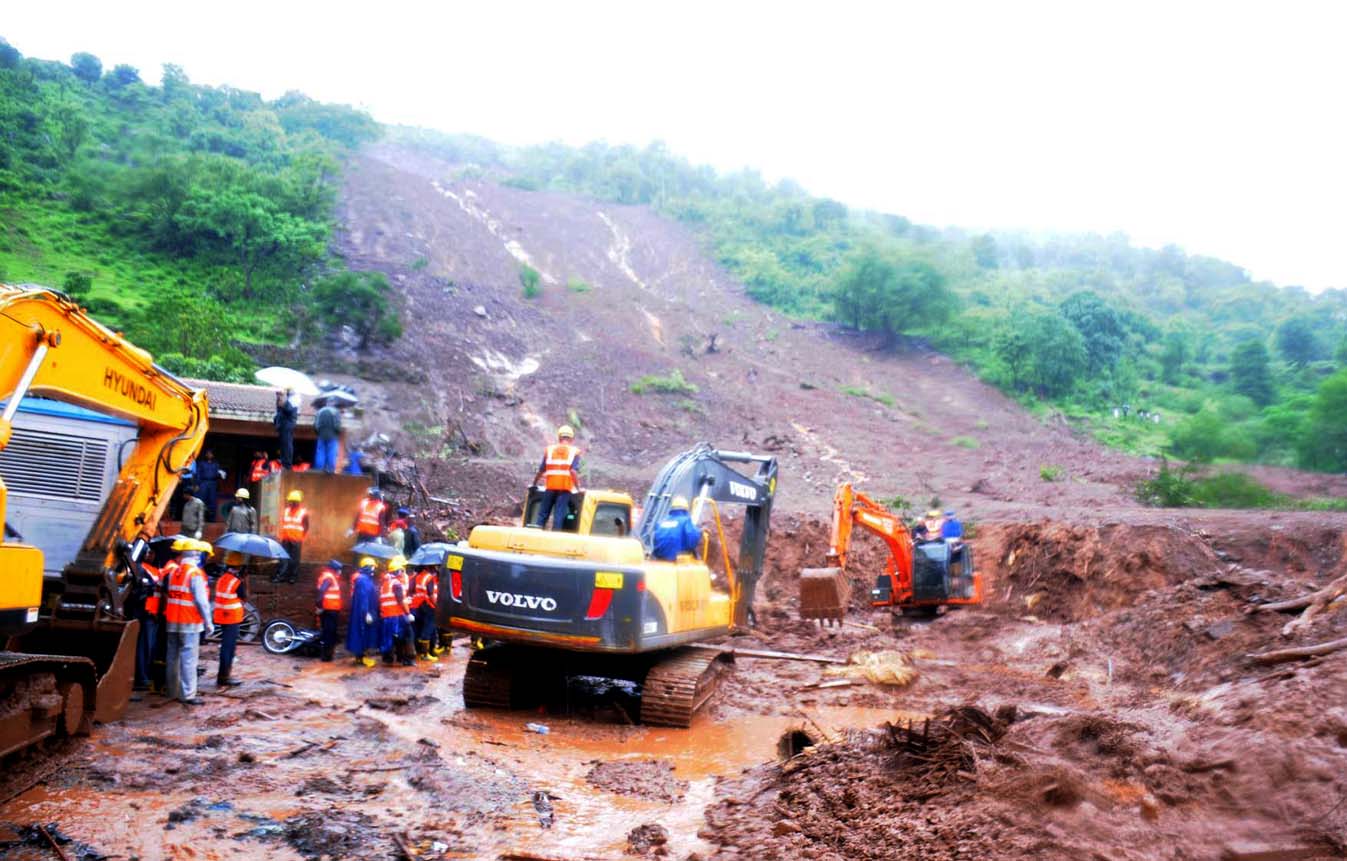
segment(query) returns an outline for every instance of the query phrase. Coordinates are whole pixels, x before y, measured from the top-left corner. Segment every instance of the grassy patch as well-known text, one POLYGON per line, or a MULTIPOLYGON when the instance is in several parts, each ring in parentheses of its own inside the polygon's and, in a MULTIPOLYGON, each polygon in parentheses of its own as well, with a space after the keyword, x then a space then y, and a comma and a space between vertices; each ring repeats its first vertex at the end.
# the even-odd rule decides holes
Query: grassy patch
POLYGON ((873 392, 869 388, 865 387, 850 385, 845 385, 841 387, 841 391, 849 395, 870 399, 891 408, 896 405, 896 399, 891 395, 881 392, 873 392))
POLYGON ((706 410, 696 401, 689 398, 685 398, 676 402, 675 406, 679 409, 691 414, 702 415, 706 415, 706 410))
POLYGON ((410 268, 414 271, 420 271, 425 269, 429 264, 428 258, 422 256, 417 258, 410 264, 410 268))
POLYGON ((1040 477, 1043 481, 1050 482, 1055 482, 1061 480, 1064 476, 1064 469, 1056 465, 1041 465, 1039 472, 1040 477))
POLYGON ((979 441, 975 438, 967 436, 957 436, 950 439, 950 443, 955 446, 967 449, 977 449, 980 445, 979 441))
POLYGON ((533 299, 539 296, 541 292, 540 283, 540 273, 533 267, 526 264, 520 266, 519 275, 519 279, 523 289, 523 296, 527 299, 533 299))
POLYGON ((590 292, 592 288, 587 282, 575 277, 570 277, 567 282, 567 288, 571 293, 581 294, 590 292))
POLYGON ((633 382, 629 387, 631 392, 637 394, 655 393, 670 394, 694 394, 699 391, 699 387, 684 378, 680 369, 674 369, 670 374, 662 376, 656 375, 646 375, 633 382))
POLYGON ((1238 509, 1272 509, 1326 511, 1347 511, 1347 498, 1323 498, 1297 499, 1275 492, 1245 473, 1230 471, 1203 474, 1192 465, 1174 469, 1163 461, 1160 469, 1154 477, 1141 481, 1136 488, 1137 499, 1145 504, 1160 507, 1184 507, 1238 509))

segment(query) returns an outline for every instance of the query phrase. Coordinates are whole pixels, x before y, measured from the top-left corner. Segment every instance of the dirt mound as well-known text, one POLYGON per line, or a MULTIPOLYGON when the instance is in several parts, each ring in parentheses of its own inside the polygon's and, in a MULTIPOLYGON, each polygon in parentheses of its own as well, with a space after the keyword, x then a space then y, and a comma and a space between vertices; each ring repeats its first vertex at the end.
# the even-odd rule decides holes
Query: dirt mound
POLYGON ((973 542, 978 566, 988 585, 988 605, 1056 621, 1080 620, 1135 603, 1142 594, 1222 569, 1221 561, 1201 537, 1180 528, 1162 525, 1112 524, 1096 527, 1045 521, 1027 524, 988 524, 979 528, 973 542))
POLYGON ((643 760, 639 761, 596 761, 586 775, 586 780, 592 785, 610 792, 668 802, 680 801, 687 791, 688 782, 674 777, 674 763, 668 760, 643 760))

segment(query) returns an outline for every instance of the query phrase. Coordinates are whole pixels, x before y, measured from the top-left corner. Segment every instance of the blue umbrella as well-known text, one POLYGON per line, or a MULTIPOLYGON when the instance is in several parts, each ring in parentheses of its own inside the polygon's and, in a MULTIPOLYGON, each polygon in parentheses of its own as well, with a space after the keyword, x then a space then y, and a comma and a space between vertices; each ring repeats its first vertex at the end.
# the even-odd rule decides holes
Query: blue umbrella
POLYGON ((225 533, 214 544, 215 549, 232 551, 259 558, 286 560, 290 558, 288 552, 275 540, 266 536, 249 533, 225 533))
POLYGON ((352 548, 351 553, 358 556, 365 555, 380 559, 390 559, 400 554, 396 547, 374 541, 366 541, 357 544, 352 548))
POLYGON ((454 551, 455 545, 442 542, 432 542, 420 546, 408 561, 409 565, 416 566, 441 565, 448 554, 454 551))

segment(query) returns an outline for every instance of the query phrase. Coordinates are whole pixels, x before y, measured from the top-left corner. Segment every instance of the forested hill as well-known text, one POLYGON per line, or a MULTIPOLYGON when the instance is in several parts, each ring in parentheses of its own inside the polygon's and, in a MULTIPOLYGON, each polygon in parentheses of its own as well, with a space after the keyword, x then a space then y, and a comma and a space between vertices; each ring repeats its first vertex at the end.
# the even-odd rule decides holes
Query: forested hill
POLYGON ((390 134, 459 165, 464 176, 480 176, 520 188, 569 191, 623 204, 645 204, 698 230, 712 254, 743 282, 751 296, 790 314, 831 319, 903 338, 920 336, 1034 408, 1055 407, 1105 441, 1142 454, 1170 454, 1192 461, 1258 461, 1336 471, 1347 467, 1347 293, 1339 288, 1312 295, 1303 289, 1253 281, 1238 265, 1168 247, 1158 250, 1135 247, 1124 236, 1066 235, 1047 237, 932 229, 897 215, 854 210, 835 200, 815 197, 788 180, 769 185, 754 171, 723 174, 677 157, 657 143, 644 148, 604 145, 507 148, 483 139, 400 128, 390 134))
POLYGON ((86 303, 101 319, 124 330, 171 369, 219 379, 250 378, 253 364, 239 345, 284 341, 354 321, 368 338, 396 335, 396 317, 388 314, 385 280, 349 273, 328 251, 343 156, 382 131, 368 115, 347 107, 321 104, 294 92, 269 103, 253 92, 192 84, 181 68, 165 65, 162 86, 146 86, 137 69, 121 64, 106 70, 98 57, 79 52, 66 63, 29 58, 0 38, 0 279, 60 286, 86 303))

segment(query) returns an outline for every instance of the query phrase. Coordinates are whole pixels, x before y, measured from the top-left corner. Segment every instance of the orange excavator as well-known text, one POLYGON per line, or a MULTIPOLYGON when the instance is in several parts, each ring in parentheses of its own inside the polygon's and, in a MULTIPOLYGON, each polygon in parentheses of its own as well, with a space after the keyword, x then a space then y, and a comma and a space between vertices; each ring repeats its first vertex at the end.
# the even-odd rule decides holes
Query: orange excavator
POLYGON ((841 623, 849 601, 849 581, 845 572, 853 528, 858 525, 880 537, 889 549, 884 573, 877 575, 871 594, 870 606, 935 614, 941 606, 979 604, 983 596, 983 580, 974 567, 972 548, 961 540, 946 540, 937 535, 915 540, 902 518, 845 482, 835 492, 830 550, 826 558, 827 567, 802 570, 800 584, 800 618, 841 623))

